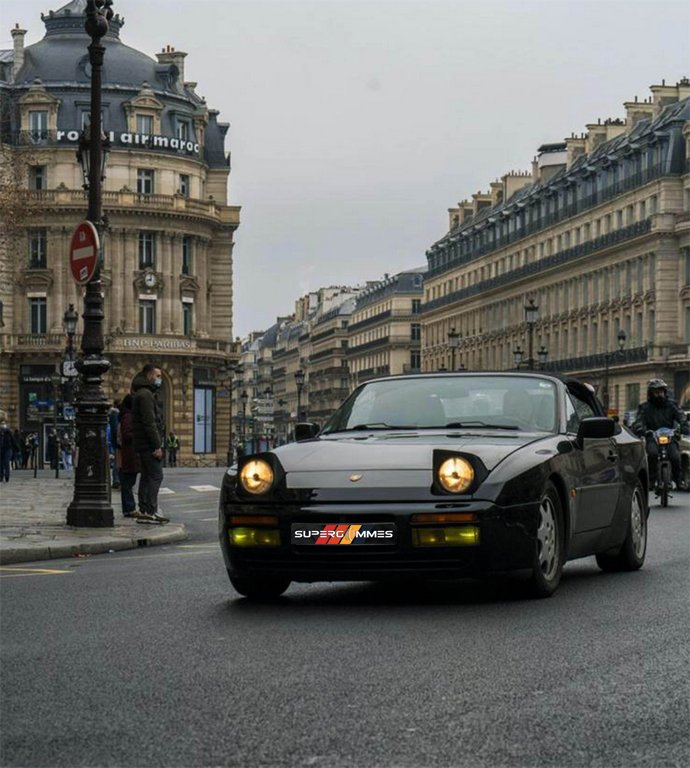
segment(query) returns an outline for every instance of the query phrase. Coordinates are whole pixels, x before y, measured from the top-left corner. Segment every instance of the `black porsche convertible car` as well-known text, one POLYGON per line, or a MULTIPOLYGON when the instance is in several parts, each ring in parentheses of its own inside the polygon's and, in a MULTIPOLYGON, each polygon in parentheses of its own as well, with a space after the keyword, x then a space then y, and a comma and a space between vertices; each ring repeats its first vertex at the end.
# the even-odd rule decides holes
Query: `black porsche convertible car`
POLYGON ((565 561, 593 555, 604 571, 636 570, 642 566, 647 546, 648 488, 647 464, 643 443, 604 413, 590 388, 577 380, 535 372, 523 373, 475 373, 396 376, 372 380, 358 387, 320 430, 317 425, 301 424, 296 427, 297 442, 243 458, 224 475, 219 508, 219 536, 227 570, 234 589, 250 598, 265 599, 282 594, 292 582, 382 580, 410 577, 436 579, 518 571, 532 596, 547 597, 557 589, 565 561))

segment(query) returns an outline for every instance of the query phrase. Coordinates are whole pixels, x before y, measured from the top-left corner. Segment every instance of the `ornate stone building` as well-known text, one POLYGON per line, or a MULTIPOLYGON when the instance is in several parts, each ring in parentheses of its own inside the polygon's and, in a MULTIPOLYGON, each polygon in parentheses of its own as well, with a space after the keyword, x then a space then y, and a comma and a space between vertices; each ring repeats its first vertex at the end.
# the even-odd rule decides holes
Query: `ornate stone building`
POLYGON ((351 389, 370 378, 392 374, 418 372, 420 368, 421 342, 421 309, 426 268, 420 268, 401 272, 393 276, 386 275, 382 281, 375 283, 360 293, 349 323, 348 361, 351 389))
POLYGON ((548 368, 575 373, 609 391, 610 407, 622 412, 634 409, 645 394, 645 382, 654 375, 667 379, 679 401, 690 402, 690 84, 686 78, 677 84, 652 86, 650 99, 625 103, 626 117, 587 125, 587 131, 561 143, 542 146, 530 174, 508 173, 484 194, 479 194, 450 210, 450 231, 429 249, 423 314, 422 368, 427 371, 450 366, 452 333, 459 333, 455 366, 471 369, 507 369, 515 366, 514 351, 527 351, 532 336, 532 360, 538 360, 538 347, 548 368), (525 309, 531 300, 538 309, 528 324, 525 309))
MULTIPOLYGON (((111 147, 103 189, 103 206, 107 227, 103 250, 105 356, 113 363, 104 383, 108 397, 115 399, 126 394, 133 375, 149 360, 157 361, 165 372, 163 394, 167 427, 180 436, 182 461, 215 461, 216 453, 224 459, 228 438, 230 398, 216 398, 218 368, 237 359, 237 347, 232 342, 233 281, 232 272, 233 235, 239 224, 239 208, 230 204, 228 193, 230 162, 224 146, 228 128, 184 76, 185 53, 167 46, 154 59, 123 44, 119 35, 125 20, 116 15, 104 40, 103 125, 111 147)), ((42 431, 52 412, 50 378, 64 354, 63 314, 70 304, 82 312, 82 292, 71 279, 68 263, 70 237, 75 225, 86 217, 87 200, 75 155, 79 134, 89 120, 90 77, 84 21, 85 0, 76 0, 42 17, 47 32, 39 43, 24 47, 25 30, 13 28, 14 50, 0 52, 1 135, 5 197, 15 197, 26 203, 6 209, 24 211, 11 222, 3 221, 4 236, 1 241, 0 405, 15 428, 42 431)), ((67 411, 59 408, 58 419, 68 424, 67 411)))

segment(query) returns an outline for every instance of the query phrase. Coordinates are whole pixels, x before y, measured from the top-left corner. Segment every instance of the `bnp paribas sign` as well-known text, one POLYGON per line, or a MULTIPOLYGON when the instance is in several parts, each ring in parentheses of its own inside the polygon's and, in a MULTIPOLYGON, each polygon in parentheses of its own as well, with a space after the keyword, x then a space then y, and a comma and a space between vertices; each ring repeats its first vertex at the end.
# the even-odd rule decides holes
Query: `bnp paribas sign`
MULTIPOLYGON (((171 151, 197 155, 200 153, 200 145, 192 141, 174 137, 110 131, 107 134, 112 146, 120 146, 129 147, 136 146, 149 149, 171 151)), ((80 132, 76 130, 65 131, 59 129, 56 134, 58 142, 78 143, 80 132)))

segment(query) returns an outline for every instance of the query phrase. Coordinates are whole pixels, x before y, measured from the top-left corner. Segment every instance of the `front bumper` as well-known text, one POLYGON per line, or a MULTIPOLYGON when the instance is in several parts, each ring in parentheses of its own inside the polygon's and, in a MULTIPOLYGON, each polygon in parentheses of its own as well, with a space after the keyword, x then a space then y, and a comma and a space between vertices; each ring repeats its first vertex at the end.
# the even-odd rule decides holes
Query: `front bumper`
POLYGON ((232 502, 220 508, 219 535, 226 566, 230 575, 243 577, 282 576, 298 582, 372 580, 393 579, 417 574, 430 578, 452 578, 491 573, 501 573, 532 568, 539 514, 537 503, 502 507, 480 500, 458 504, 418 503, 335 504, 304 508, 297 505, 265 506, 232 502), (394 545, 340 546, 300 546, 291 543, 291 530, 294 523, 314 525, 384 523, 395 523, 397 537, 394 545), (476 520, 471 524, 479 528, 479 543, 472 546, 413 546, 413 515, 434 514, 451 510, 475 514, 476 520), (269 547, 236 547, 230 545, 229 520, 255 515, 277 515, 281 545, 269 547))

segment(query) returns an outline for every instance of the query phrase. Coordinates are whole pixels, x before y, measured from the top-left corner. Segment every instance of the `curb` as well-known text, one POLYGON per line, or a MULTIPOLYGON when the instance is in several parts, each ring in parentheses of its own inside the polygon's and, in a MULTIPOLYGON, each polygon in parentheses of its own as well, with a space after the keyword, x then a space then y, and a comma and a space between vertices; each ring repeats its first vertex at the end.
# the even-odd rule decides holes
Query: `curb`
MULTIPOLYGON (((48 560, 72 557, 78 555, 91 555, 139 548, 149 546, 156 546, 186 540, 189 536, 184 524, 171 525, 167 524, 168 530, 153 531, 143 530, 141 535, 110 538, 102 537, 80 542, 75 541, 53 542, 44 545, 38 544, 29 544, 17 547, 9 546, 0 548, 0 564, 11 564, 42 560, 48 560)), ((50 528, 41 530, 50 536, 50 528)), ((60 530, 64 533, 64 527, 60 530)))

